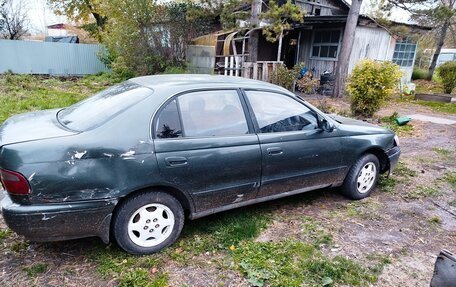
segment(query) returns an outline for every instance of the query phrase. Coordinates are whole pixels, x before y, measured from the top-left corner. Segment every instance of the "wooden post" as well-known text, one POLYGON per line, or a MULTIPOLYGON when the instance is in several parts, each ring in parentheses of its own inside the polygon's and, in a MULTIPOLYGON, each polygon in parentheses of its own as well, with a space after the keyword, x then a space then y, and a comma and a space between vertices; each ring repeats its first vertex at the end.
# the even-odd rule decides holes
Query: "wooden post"
POLYGON ((268 66, 267 62, 263 62, 262 65, 262 80, 264 81, 268 81, 268 66))
POLYGON ((224 73, 225 76, 229 75, 228 74, 228 62, 229 64, 228 59, 228 57, 225 57, 224 73))

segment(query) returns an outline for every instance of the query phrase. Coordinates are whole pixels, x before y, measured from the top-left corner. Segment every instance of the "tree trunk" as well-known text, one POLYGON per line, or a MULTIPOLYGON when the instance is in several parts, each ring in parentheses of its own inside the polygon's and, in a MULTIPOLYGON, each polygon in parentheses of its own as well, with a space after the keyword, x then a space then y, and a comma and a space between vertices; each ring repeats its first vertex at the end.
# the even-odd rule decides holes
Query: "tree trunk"
POLYGON ((442 48, 444 44, 447 32, 450 25, 450 21, 445 21, 441 28, 438 41, 437 46, 430 65, 429 68, 428 74, 426 79, 431 81, 436 67, 438 57, 439 57, 442 48))
POLYGON ((351 5, 350 10, 348 15, 341 47, 338 59, 336 70, 336 76, 333 96, 338 97, 344 96, 346 76, 347 77, 349 61, 352 48, 354 42, 355 32, 359 16, 362 0, 353 0, 351 5))
MULTIPOLYGON (((255 30, 250 33, 249 38, 248 47, 249 59, 247 59, 251 62, 255 62, 257 61, 258 53, 258 48, 259 30, 255 30)), ((251 13, 250 24, 252 28, 255 28, 259 26, 260 22, 259 16, 260 16, 262 5, 262 0, 253 0, 252 2, 251 9, 251 13)))
POLYGON ((282 43, 283 41, 283 29, 282 27, 281 32, 279 38, 278 46, 277 57, 277 61, 280 62, 281 60, 282 43))
POLYGON ((100 28, 103 28, 106 18, 95 12, 92 12, 92 14, 96 21, 96 25, 100 28))

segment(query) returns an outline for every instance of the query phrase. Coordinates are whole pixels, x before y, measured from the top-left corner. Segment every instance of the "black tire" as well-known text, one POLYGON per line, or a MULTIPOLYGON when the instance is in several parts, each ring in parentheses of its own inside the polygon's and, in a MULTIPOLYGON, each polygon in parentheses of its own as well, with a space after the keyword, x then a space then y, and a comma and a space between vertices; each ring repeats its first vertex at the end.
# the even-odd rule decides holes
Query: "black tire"
POLYGON ((174 243, 178 238, 182 230, 184 223, 184 212, 182 207, 178 200, 167 193, 151 191, 152 192, 142 192, 131 196, 120 203, 113 216, 112 227, 112 233, 118 245, 124 250, 129 253, 138 255, 155 253, 174 243), (140 235, 148 235, 143 232, 151 232, 151 237, 147 238, 140 235), (144 216, 139 215, 139 211, 143 211, 144 216), (161 227, 158 223, 164 223, 161 227))
POLYGON ((356 200, 362 199, 368 197, 372 192, 375 188, 379 178, 379 160, 375 155, 371 154, 364 154, 355 162, 349 171, 346 177, 342 186, 342 193, 347 197, 356 200), (374 175, 374 179, 370 180, 370 176, 363 177, 361 180, 365 178, 368 179, 365 186, 358 183, 358 179, 362 173, 364 168, 367 175, 368 169, 369 173, 374 175), (373 164, 375 167, 375 172, 370 171, 373 164))

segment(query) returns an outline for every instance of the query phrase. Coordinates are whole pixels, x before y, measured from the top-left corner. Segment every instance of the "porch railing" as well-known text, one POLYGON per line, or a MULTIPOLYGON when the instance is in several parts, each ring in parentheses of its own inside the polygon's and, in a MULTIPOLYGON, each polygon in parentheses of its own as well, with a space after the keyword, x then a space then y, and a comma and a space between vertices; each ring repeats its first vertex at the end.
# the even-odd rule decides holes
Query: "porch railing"
POLYGON ((228 56, 224 58, 224 63, 223 70, 222 74, 229 76, 239 76, 252 79, 259 80, 267 82, 271 82, 273 73, 276 69, 278 65, 284 62, 272 61, 265 61, 249 62, 243 61, 243 56, 228 56))
POLYGON ((256 62, 245 62, 244 65, 243 77, 267 82, 271 82, 272 80, 272 76, 273 72, 278 68, 276 67, 284 62, 272 61, 258 61, 256 62))

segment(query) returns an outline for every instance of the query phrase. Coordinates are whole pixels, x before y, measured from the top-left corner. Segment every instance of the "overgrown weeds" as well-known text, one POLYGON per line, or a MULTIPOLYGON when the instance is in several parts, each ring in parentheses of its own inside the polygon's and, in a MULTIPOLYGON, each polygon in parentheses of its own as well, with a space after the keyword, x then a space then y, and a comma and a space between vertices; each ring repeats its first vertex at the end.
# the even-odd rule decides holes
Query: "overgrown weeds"
POLYGON ((267 242, 256 242, 248 241, 242 243, 239 247, 232 252, 237 268, 243 273, 252 286, 263 286, 266 284, 269 286, 328 286, 333 285, 366 286, 374 283, 377 279, 377 274, 371 270, 352 260, 341 256, 330 257, 326 256, 313 245, 297 241, 267 242))
POLYGON ((405 196, 406 198, 411 199, 420 199, 430 197, 434 197, 440 195, 440 191, 434 187, 426 186, 419 185, 409 191, 405 196))
POLYGON ((398 183, 404 183, 410 181, 411 178, 417 176, 417 171, 410 169, 403 161, 399 161, 393 173, 389 177, 385 176, 381 176, 378 183, 378 187, 381 191, 391 193, 395 192, 395 188, 398 183))
POLYGON ((47 271, 49 267, 48 264, 44 263, 36 263, 32 265, 27 267, 23 267, 23 271, 27 274, 28 277, 35 277, 47 271))
POLYGON ((263 229, 267 226, 271 219, 269 212, 254 207, 248 210, 237 210, 204 218, 194 222, 190 222, 184 229, 180 239, 176 245, 177 249, 168 251, 168 254, 174 259, 185 264, 193 255, 208 252, 215 252, 223 250, 227 250, 232 246, 238 246, 240 242, 247 240, 251 240, 257 237, 263 229))
POLYGON ((9 237, 12 232, 10 229, 0 229, 0 244, 3 243, 4 240, 9 237))

